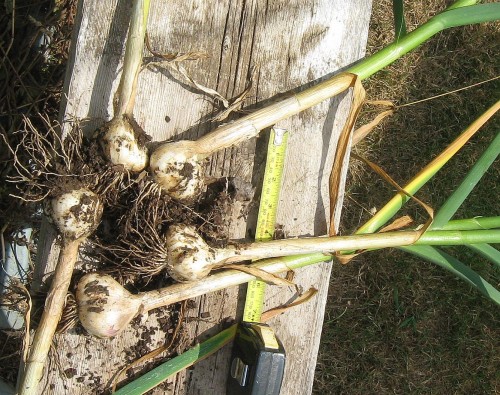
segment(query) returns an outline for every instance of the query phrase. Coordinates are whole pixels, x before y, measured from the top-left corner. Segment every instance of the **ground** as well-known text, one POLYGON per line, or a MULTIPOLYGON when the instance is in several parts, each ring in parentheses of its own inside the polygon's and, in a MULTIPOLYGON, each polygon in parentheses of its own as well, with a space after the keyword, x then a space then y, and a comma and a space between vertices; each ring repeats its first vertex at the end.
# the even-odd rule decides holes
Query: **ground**
MULTIPOLYGON (((497 306, 467 285, 434 265, 416 259, 401 251, 390 250, 367 253, 345 266, 334 265, 320 349, 314 390, 316 394, 377 393, 491 394, 500 392, 499 355, 500 323, 497 306)), ((388 99, 402 105, 467 86, 498 76, 498 57, 500 46, 499 24, 487 24, 477 27, 456 28, 438 35, 419 49, 367 81, 365 85, 369 99, 388 99)), ((498 99, 500 84, 497 80, 470 89, 425 102, 401 108, 354 150, 383 167, 396 181, 403 183, 433 158, 477 117, 498 99)), ((394 191, 385 181, 355 161, 351 160, 342 224, 344 234, 354 231, 391 197, 394 191)), ((418 196, 437 210, 498 131, 499 121, 498 116, 477 134, 463 149, 418 196)), ((456 218, 499 214, 498 185, 500 170, 497 160, 457 214, 456 218)), ((374 2, 369 34, 368 52, 372 53, 393 39, 392 1, 374 2)), ((439 0, 405 2, 408 29, 424 21, 450 3, 439 0)), ((492 283, 498 287, 500 279, 499 270, 461 250, 459 254, 492 283)), ((406 211, 411 215, 424 218, 415 204, 406 211)), ((360 121, 369 119, 370 114, 366 114, 360 121)))

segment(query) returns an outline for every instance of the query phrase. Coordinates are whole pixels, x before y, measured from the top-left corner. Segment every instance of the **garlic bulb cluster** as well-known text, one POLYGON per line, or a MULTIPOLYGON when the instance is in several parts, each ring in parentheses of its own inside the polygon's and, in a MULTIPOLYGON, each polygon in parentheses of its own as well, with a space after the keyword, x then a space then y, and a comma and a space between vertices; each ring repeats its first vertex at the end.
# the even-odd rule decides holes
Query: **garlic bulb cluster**
POLYGON ((150 169, 155 180, 167 194, 175 199, 188 203, 194 200, 203 192, 205 185, 203 175, 203 169, 197 154, 195 141, 189 141, 185 140, 171 143, 164 144, 154 151, 150 159, 150 169))
POLYGON ((134 128, 126 116, 112 119, 105 127, 105 130, 100 139, 100 143, 105 156, 112 164, 121 165, 127 170, 134 172, 140 172, 148 165, 148 152, 147 148, 139 143, 134 128))
POLYGON ((51 221, 56 227, 62 236, 64 240, 74 240, 87 237, 95 230, 99 223, 102 215, 103 207, 98 196, 93 192, 85 188, 81 188, 60 195, 45 202, 45 211, 51 221))
POLYGON ((106 275, 101 275, 97 273, 91 273, 83 276, 77 287, 76 298, 78 303, 79 319, 84 328, 92 335, 102 338, 114 337, 127 326, 130 322, 141 310, 142 303, 140 298, 135 296, 130 293, 111 277, 106 275))

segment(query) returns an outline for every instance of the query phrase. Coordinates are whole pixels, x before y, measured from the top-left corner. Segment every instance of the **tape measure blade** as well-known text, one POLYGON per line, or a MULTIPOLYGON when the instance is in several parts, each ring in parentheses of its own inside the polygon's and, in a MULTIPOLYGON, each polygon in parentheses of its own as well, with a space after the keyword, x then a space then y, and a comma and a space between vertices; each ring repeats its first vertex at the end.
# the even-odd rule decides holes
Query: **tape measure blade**
POLYGON ((283 129, 276 129, 272 128, 270 136, 265 169, 257 222, 255 239, 260 241, 269 240, 273 237, 276 220, 277 209, 278 205, 284 166, 285 156, 289 133, 283 129), (279 140, 279 144, 275 143, 279 140), (280 136, 278 140, 277 136, 280 136))
POLYGON ((265 291, 266 284, 259 280, 255 280, 248 283, 246 301, 245 306, 243 317, 243 321, 248 322, 259 322, 262 314, 265 291))
MULTIPOLYGON (((272 239, 275 227, 277 210, 285 160, 285 156, 289 133, 283 129, 278 129, 272 128, 269 141, 264 174, 263 183, 256 229, 256 240, 263 241, 272 239)), ((248 322, 260 322, 265 295, 266 284, 259 280, 255 280, 248 283, 247 292, 243 317, 243 321, 248 322)))

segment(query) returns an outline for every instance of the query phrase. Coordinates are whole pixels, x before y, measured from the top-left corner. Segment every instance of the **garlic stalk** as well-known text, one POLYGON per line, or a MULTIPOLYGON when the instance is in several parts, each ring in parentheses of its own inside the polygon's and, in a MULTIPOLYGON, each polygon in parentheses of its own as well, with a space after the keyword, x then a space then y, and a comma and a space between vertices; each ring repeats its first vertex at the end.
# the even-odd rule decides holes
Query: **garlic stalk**
POLYGON ((57 326, 63 310, 75 263, 77 259, 79 246, 95 229, 99 224, 102 213, 102 205, 98 196, 89 190, 83 188, 62 194, 48 201, 45 206, 46 213, 61 235, 63 243, 51 285, 47 295, 44 308, 40 322, 33 339, 19 385, 18 394, 23 395, 36 394, 38 384, 42 377, 44 367, 57 326))
POLYGON ((130 26, 126 46, 123 69, 117 93, 117 104, 114 111, 113 119, 105 124, 100 131, 100 143, 107 160, 116 165, 121 165, 127 170, 135 172, 142 171, 148 164, 148 151, 139 138, 144 133, 135 123, 133 116, 133 110, 139 73, 141 66, 149 7, 149 0, 134 0, 130 26))
MULTIPOLYGON (((110 276, 97 273, 91 273, 83 276, 78 284, 76 294, 77 306, 79 319, 83 327, 92 335, 102 338, 114 337, 124 329, 134 317, 140 314, 144 314, 151 310, 232 286, 241 284, 257 279, 250 274, 235 270, 225 270, 193 283, 179 283, 157 290, 134 294, 129 292, 110 276)), ((254 268, 277 274, 308 265, 329 260, 329 256, 318 254, 314 256, 280 258, 252 263, 250 266, 254 268)))
POLYGON ((330 253, 339 251, 354 250, 374 249, 412 245, 455 245, 485 243, 500 243, 500 231, 489 230, 483 231, 427 231, 423 235, 418 231, 403 231, 347 236, 297 238, 251 243, 242 243, 230 245, 225 248, 214 248, 209 246, 196 232, 194 227, 183 225, 172 225, 167 232, 166 241, 168 254, 166 267, 169 274, 174 280, 181 282, 190 282, 199 280, 207 276, 211 270, 218 268, 226 264, 242 261, 312 253, 330 253))
MULTIPOLYGON (((216 255, 225 263, 275 254, 290 255, 258 261, 247 266, 276 274, 321 262, 328 261, 332 256, 319 253, 303 255, 291 255, 301 252, 342 250, 393 247, 411 244, 452 245, 475 243, 480 241, 500 243, 500 231, 483 230, 465 231, 430 231, 419 237, 419 232, 413 231, 390 232, 377 234, 284 240, 249 244, 242 244, 224 249, 216 249, 209 247, 191 229, 182 236, 187 243, 183 248, 179 242, 172 257, 183 261, 182 255, 193 257, 201 247, 200 260, 208 257, 212 263, 212 268, 222 263, 214 262, 216 255)), ((157 290, 135 294, 131 294, 110 276, 93 273, 84 275, 77 286, 76 298, 79 318, 82 325, 90 334, 103 338, 115 336, 125 328, 136 315, 161 307, 257 279, 249 273, 230 269, 218 272, 194 282, 179 283, 157 290)))
POLYGON ((150 168, 156 180, 167 193, 180 200, 193 201, 204 188, 201 166, 201 161, 215 152, 238 144, 257 135, 261 130, 313 106, 346 90, 352 86, 355 77, 364 80, 420 45, 439 32, 448 28, 496 20, 496 4, 485 4, 467 8, 466 13, 461 7, 465 4, 460 0, 451 5, 448 9, 434 17, 388 46, 355 64, 342 73, 327 79, 297 94, 256 111, 249 115, 218 128, 201 138, 194 144, 190 141, 167 143, 159 147, 153 154, 150 161, 150 168))
POLYGON ((281 120, 298 113, 346 90, 350 87, 355 76, 348 73, 342 73, 281 101, 277 102, 233 122, 222 126, 195 141, 184 140, 176 142, 164 143, 153 152, 150 159, 150 169, 156 181, 166 193, 178 200, 189 202, 194 200, 204 191, 204 182, 202 164, 203 160, 218 151, 241 143, 258 135, 261 130, 273 125, 281 120))

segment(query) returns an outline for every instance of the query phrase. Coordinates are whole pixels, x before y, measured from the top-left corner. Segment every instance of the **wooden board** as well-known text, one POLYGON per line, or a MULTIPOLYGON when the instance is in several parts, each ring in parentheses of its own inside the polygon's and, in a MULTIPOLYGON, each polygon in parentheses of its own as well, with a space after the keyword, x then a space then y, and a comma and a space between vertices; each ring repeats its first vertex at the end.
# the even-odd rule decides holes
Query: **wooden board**
MULTIPOLYGON (((271 100, 281 93, 304 88, 305 84, 338 71, 363 56, 372 2, 364 0, 341 1, 325 0, 233 0, 153 0, 148 23, 149 37, 158 53, 204 51, 211 57, 182 64, 199 84, 215 89, 229 99, 244 90, 249 69, 254 65, 260 67, 245 107, 271 100)), ((321 235, 326 233, 326 216, 329 210, 327 187, 333 152, 349 107, 349 97, 333 99, 280 123, 291 131, 278 218, 289 236, 321 235)), ((67 99, 62 108, 63 117, 86 120, 85 127, 88 133, 112 116, 112 98, 118 84, 130 10, 128 1, 104 0, 81 0, 78 8, 71 60, 65 90, 67 99)), ((214 108, 203 94, 173 72, 149 69, 141 72, 135 109, 136 120, 157 141, 173 138, 196 138, 215 127, 207 118, 214 108)), ((270 321, 286 347, 288 358, 282 395, 311 393, 329 279, 330 263, 297 270, 295 281, 305 289, 315 287, 319 291, 314 300, 270 321)), ((126 331, 113 340, 98 340, 71 333, 56 337, 57 345, 42 386, 44 394, 84 394, 95 393, 91 386, 95 376, 100 376, 103 386, 124 363, 124 352, 138 342, 135 332, 126 331)), ((196 307, 188 311, 187 331, 194 342, 221 331, 223 320, 241 316, 245 287, 235 287, 196 299, 196 307)), ((230 347, 177 376, 168 388, 154 393, 193 394, 224 394, 230 347)), ((221 152, 212 158, 210 173, 215 176, 236 176, 258 188, 262 173, 265 142, 252 140, 242 146, 221 152)), ((50 271, 58 252, 53 242, 53 232, 46 230, 39 253, 40 262, 49 263, 37 271, 39 277, 50 271)), ((230 227, 232 238, 241 238, 250 233, 255 221, 241 216, 241 207, 235 207, 230 227)), ((293 290, 270 287, 267 293, 267 308, 278 305, 293 297, 293 290)), ((151 340, 151 348, 164 342, 168 335, 158 330, 151 340)), ((153 316, 146 325, 158 326, 153 316)))

